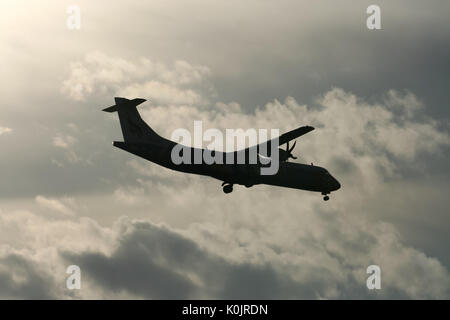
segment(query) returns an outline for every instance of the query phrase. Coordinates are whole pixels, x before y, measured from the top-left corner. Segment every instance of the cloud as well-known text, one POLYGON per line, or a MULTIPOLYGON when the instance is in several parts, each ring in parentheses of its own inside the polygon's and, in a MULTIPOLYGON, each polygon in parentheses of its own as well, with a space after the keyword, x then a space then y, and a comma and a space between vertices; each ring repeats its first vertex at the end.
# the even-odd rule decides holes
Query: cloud
MULTIPOLYGON (((77 218, 67 215, 58 216, 56 220, 54 215, 40 214, 38 207, 34 207, 33 211, 17 210, 0 210, 0 298, 5 299, 67 299, 80 297, 77 293, 66 288, 66 281, 67 277, 66 270, 69 265, 59 257, 59 250, 69 250, 76 253, 94 249, 98 252, 106 252, 104 245, 109 246, 112 242, 110 231, 99 226, 94 220, 87 218, 77 218)), ((86 291, 82 296, 88 298, 99 297, 99 294, 90 295, 89 284, 85 283, 86 291)), ((50 203, 51 207, 55 203, 50 203)))
POLYGON ((210 93, 215 91, 205 80, 210 74, 210 70, 204 66, 194 66, 185 61, 175 61, 172 67, 160 62, 154 62, 146 58, 141 58, 133 63, 120 58, 108 56, 98 51, 86 54, 84 61, 76 62, 71 64, 70 77, 63 82, 62 92, 72 99, 80 101, 95 93, 107 94, 119 96, 133 97, 137 96, 150 98, 157 103, 190 104, 188 105, 208 103, 194 88, 201 89, 204 85, 210 93))
POLYGON ((114 195, 117 200, 125 203, 131 205, 137 202, 144 194, 144 190, 145 189, 137 187, 137 188, 130 187, 126 188, 119 188, 114 191, 114 195))
POLYGON ((69 135, 58 135, 53 138, 53 142, 52 140, 54 146, 65 149, 68 149, 77 142, 76 138, 73 137, 69 135))
POLYGON ((165 227, 146 222, 134 222, 122 226, 125 230, 120 237, 119 247, 108 257, 100 253, 89 252, 76 255, 66 252, 62 255, 69 261, 78 263, 88 276, 105 290, 116 292, 125 290, 132 294, 146 298, 157 299, 216 298, 222 297, 247 298, 259 298, 278 297, 289 294, 284 289, 289 287, 288 276, 285 280, 269 266, 254 266, 250 264, 233 264, 216 255, 203 250, 194 242, 165 227), (279 278, 282 282, 278 283, 279 278))
MULTIPOLYGON (((344 221, 335 220, 333 226, 326 226, 317 244, 309 243, 309 251, 287 246, 279 250, 263 244, 261 237, 254 234, 253 242, 258 244, 259 251, 249 243, 238 246, 232 240, 224 251, 213 245, 207 249, 198 243, 166 227, 142 221, 131 221, 121 220, 116 227, 120 232, 116 249, 109 254, 89 251, 77 254, 63 251, 62 256, 70 263, 79 265, 87 277, 106 292, 126 292, 132 295, 150 299, 266 299, 285 298, 289 299, 346 298, 356 297, 365 298, 401 297, 406 298, 442 298, 449 295, 450 276, 437 260, 427 257, 416 250, 406 247, 382 224, 358 231, 352 226, 345 231, 344 221), (380 263, 383 271, 383 292, 371 294, 365 287, 365 263, 376 260, 380 263), (230 259, 230 254, 237 249, 247 253, 238 259, 230 259), (325 235, 325 231, 332 232, 330 236, 325 235), (256 262, 251 260, 260 255, 256 262)), ((293 242, 299 241, 294 235, 293 242)), ((199 243, 206 243, 206 238, 199 243)))
MULTIPOLYGON (((67 216, 71 216, 74 214, 72 210, 60 200, 47 198, 43 196, 39 195, 37 196, 36 196, 35 200, 39 205, 43 207, 57 212, 67 216)), ((66 199, 68 198, 64 199, 66 202, 70 202, 74 203, 72 199, 66 199)))
POLYGON ((121 89, 117 95, 129 97, 143 97, 150 96, 152 101, 163 104, 171 104, 178 105, 182 104, 191 105, 204 105, 206 102, 200 95, 191 89, 181 90, 171 85, 155 81, 151 81, 141 84, 133 84, 126 86, 122 91, 121 89))
POLYGON ((0 126, 0 135, 4 135, 3 134, 12 132, 12 129, 7 127, 4 127, 0 126))
MULTIPOLYGON (((178 298, 223 297, 351 298, 443 298, 449 295, 449 277, 447 269, 437 259, 409 246, 393 223, 378 220, 385 190, 395 185, 401 189, 407 188, 405 169, 420 173, 424 168, 417 167, 418 159, 438 156, 450 145, 446 124, 426 116, 426 105, 410 91, 389 90, 378 99, 369 100, 339 88, 333 88, 318 96, 312 105, 303 105, 291 96, 281 101, 276 99, 250 112, 236 102, 218 102, 207 108, 175 90, 171 99, 158 98, 140 109, 144 119, 161 134, 170 138, 171 131, 181 127, 190 128, 194 120, 202 120, 205 128, 280 128, 283 132, 308 123, 317 129, 300 140, 296 151, 303 161, 327 167, 343 183, 343 189, 337 192, 326 208, 318 195, 303 193, 300 203, 297 191, 256 186, 249 190, 236 189, 230 197, 224 198, 216 181, 176 174, 136 159, 129 160, 128 165, 140 176, 137 180, 114 190, 115 204, 137 215, 180 227, 177 231, 148 222, 133 223, 129 233, 119 235, 116 249, 108 254, 93 252, 64 255, 71 261, 80 260, 98 286, 149 298, 174 297, 172 287, 179 286, 178 298), (380 264, 383 274, 383 292, 370 294, 365 287, 366 269, 369 264, 380 264), (175 242, 188 253, 202 261, 208 270, 219 270, 216 278, 204 275, 207 271, 186 260, 186 264, 170 258, 180 249, 156 245, 175 242), (125 261, 133 261, 138 272, 117 282, 115 275, 131 273, 125 261), (167 287, 158 282, 152 284, 152 279, 165 279, 167 287), (185 273, 171 266, 182 265, 185 273), (378 202, 377 208, 368 204, 378 202), (163 203, 159 199, 171 199, 163 203), (154 258, 150 252, 157 252, 154 258)), ((148 81, 130 74, 129 87, 141 91, 148 87, 148 81)), ((179 84, 164 80, 157 85, 179 89, 179 84)), ((420 213, 407 209, 403 214, 407 218, 420 213)), ((397 191, 396 198, 405 199, 406 195, 397 191)))
MULTIPOLYGON (((82 160, 77 154, 74 149, 75 144, 78 142, 77 138, 67 134, 59 134, 54 137, 53 136, 52 142, 53 146, 63 149, 65 151, 65 155, 69 163, 73 164, 78 162, 82 160)), ((62 163, 55 159, 52 159, 52 163, 54 163, 58 166, 61 167, 65 166, 62 163)), ((89 163, 89 161, 85 162, 89 163)))
POLYGON ((449 243, 448 98, 448 59, 450 52, 448 15, 450 2, 441 2, 439 10, 428 10, 429 4, 422 1, 381 1, 383 32, 368 32, 365 27, 367 2, 306 1, 248 2, 237 9, 226 1, 158 2, 127 1, 110 3, 106 15, 104 3, 92 1, 82 3, 82 28, 78 33, 66 29, 64 4, 43 6, 39 3, 1 0, 2 40, 2 75, 9 80, 1 85, 2 122, 13 136, 0 127, 2 150, 0 192, 0 297, 97 298, 163 297, 176 295, 158 282, 153 288, 140 285, 127 273, 125 282, 110 275, 134 270, 124 260, 133 259, 145 285, 152 283, 144 268, 181 287, 180 297, 312 297, 317 298, 403 297, 448 298, 449 243), (181 126, 191 130, 192 120, 204 120, 205 127, 230 128, 277 127, 285 131, 309 123, 317 129, 298 141, 294 154, 303 162, 326 166, 344 185, 325 205, 318 194, 258 185, 247 190, 237 185, 233 193, 224 197, 218 180, 172 172, 111 147, 111 140, 122 139, 117 117, 98 111, 113 103, 112 97, 121 94, 149 98, 140 109, 147 122, 165 136, 181 126), (82 292, 76 293, 64 289, 68 261, 61 258, 61 251, 86 262, 89 279, 84 279, 82 292), (366 265, 374 263, 382 267, 382 292, 368 292, 364 286, 366 265), (206 265, 188 259, 180 247, 206 265), (133 218, 130 223, 118 219, 124 213, 133 218), (108 272, 103 276, 94 263, 104 266, 108 272), (188 275, 175 267, 177 263, 188 269, 188 275), (218 277, 207 274, 218 269, 218 277), (75 214, 62 214, 66 208, 75 214))
POLYGON ((30 261, 24 256, 15 254, 4 255, 0 255, 0 298, 5 299, 56 299, 57 296, 54 291, 52 278, 47 272, 34 263, 30 261))
MULTIPOLYGON (((212 219, 189 224, 187 228, 177 229, 152 222, 121 217, 110 227, 103 227, 90 218, 76 218, 65 216, 58 220, 29 212, 1 212, 0 235, 5 237, 0 256, 0 296, 7 298, 17 297, 52 298, 107 298, 196 299, 200 298, 239 299, 287 299, 400 298, 442 299, 450 295, 450 278, 447 270, 435 259, 403 243, 394 227, 386 223, 368 221, 364 216, 343 212, 340 208, 319 206, 309 199, 304 199, 300 213, 294 209, 298 207, 295 192, 277 199, 280 194, 266 195, 268 201, 255 201, 264 194, 260 191, 226 200, 216 195, 203 208, 212 219), (82 272, 82 289, 76 292, 65 289, 65 269, 72 264, 80 265, 82 272), (370 292, 365 286, 367 265, 379 264, 382 271, 382 291, 370 292), (217 215, 217 209, 227 202, 229 208, 219 213, 228 217, 225 221, 217 215), (13 240, 12 234, 21 235, 13 240)), ((197 211, 195 200, 187 194, 182 205, 197 211)), ((198 191, 201 185, 195 184, 191 187, 198 191)))
MULTIPOLYGON (((97 160, 91 169, 74 165, 68 168, 59 165, 53 170, 42 170, 29 205, 25 200, 8 205, 16 210, 5 210, 0 217, 0 243, 6 247, 5 257, 18 253, 27 260, 28 274, 42 273, 43 288, 61 288, 50 291, 52 297, 67 298, 310 298, 444 298, 450 297, 448 267, 442 264, 442 257, 414 245, 399 228, 419 225, 419 235, 431 221, 440 221, 440 230, 426 231, 427 239, 434 238, 438 233, 447 234, 447 215, 438 216, 429 206, 419 207, 411 199, 433 204, 434 193, 447 190, 432 177, 428 189, 417 188, 432 171, 430 159, 444 157, 449 144, 448 129, 445 123, 429 116, 426 104, 410 91, 388 90, 381 96, 369 99, 340 88, 326 89, 313 102, 307 104, 293 97, 270 99, 260 107, 215 99, 209 68, 184 62, 163 63, 155 59, 140 58, 132 60, 96 52, 75 60, 61 89, 70 108, 70 119, 58 120, 59 130, 48 130, 49 148, 66 152, 76 148, 81 155, 96 154, 97 160), (204 120, 204 128, 280 128, 283 132, 308 123, 317 129, 298 141, 295 153, 301 161, 327 167, 344 185, 326 204, 319 195, 295 190, 258 186, 247 189, 237 186, 232 194, 224 197, 219 181, 169 171, 110 147, 108 136, 121 135, 116 114, 105 120, 102 112, 92 112, 92 106, 103 103, 116 94, 144 95, 151 100, 140 109, 145 120, 160 133, 168 137, 173 129, 184 127, 190 129, 194 120, 204 120), (64 291, 65 267, 73 263, 82 266, 83 289, 76 293, 64 291), (382 269, 382 292, 369 292, 365 286, 366 266, 377 263, 382 269), (80 207, 59 196, 68 186, 80 207), (52 192, 41 192, 47 185, 55 187, 52 192), (133 219, 118 219, 125 213, 133 219), (30 211, 16 211, 28 206, 30 211)), ((19 287, 13 274, 4 271, 5 288, 19 287)), ((442 197, 432 208, 447 208, 447 197, 442 197)), ((20 291, 4 290, 4 296, 21 296, 20 291)), ((48 152, 35 153, 49 162, 48 152)))
POLYGON ((352 178, 357 178, 357 174, 366 176, 362 183, 370 181, 373 186, 374 180, 395 177, 399 169, 409 166, 413 167, 418 156, 423 155, 433 156, 441 154, 450 143, 448 131, 441 129, 445 124, 423 116, 424 108, 410 91, 404 94, 394 90, 388 92, 389 99, 386 103, 381 102, 369 103, 351 93, 335 87, 319 97, 313 106, 300 105, 293 97, 287 97, 284 102, 275 100, 251 113, 244 113, 239 105, 235 103, 225 104, 220 102, 207 110, 193 106, 178 107, 170 105, 164 105, 142 108, 141 113, 146 121, 165 137, 170 137, 172 131, 178 128, 186 128, 192 131, 193 121, 202 119, 204 128, 220 128, 224 133, 226 128, 278 128, 283 132, 293 129, 302 124, 310 124, 318 129, 300 140, 297 149, 307 156, 302 160, 321 165, 335 166, 334 170, 353 170, 352 178), (384 170, 383 174, 378 172, 384 170))

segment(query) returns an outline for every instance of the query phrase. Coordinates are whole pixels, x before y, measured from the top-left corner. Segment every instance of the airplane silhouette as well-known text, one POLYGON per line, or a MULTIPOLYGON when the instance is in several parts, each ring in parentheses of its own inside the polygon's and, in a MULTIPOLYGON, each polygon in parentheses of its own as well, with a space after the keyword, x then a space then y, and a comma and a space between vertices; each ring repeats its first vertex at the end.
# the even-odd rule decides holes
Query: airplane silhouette
POLYGON ((190 153, 193 159, 195 152, 211 152, 214 156, 225 160, 220 163, 207 164, 207 163, 196 164, 192 161, 188 163, 175 164, 171 159, 172 149, 179 144, 160 136, 143 121, 136 107, 147 100, 138 98, 130 100, 125 98, 115 97, 115 105, 102 110, 106 112, 118 112, 124 142, 114 141, 112 145, 167 168, 187 173, 209 176, 222 181, 223 192, 227 194, 232 192, 234 183, 248 187, 259 184, 264 184, 298 189, 322 193, 324 201, 330 200, 328 194, 339 189, 341 185, 326 169, 318 166, 288 162, 289 158, 296 159, 292 154, 296 141, 289 149, 289 142, 313 130, 312 126, 304 126, 281 135, 277 141, 273 139, 248 148, 230 153, 191 148, 183 145, 184 150, 192 151, 190 153), (277 147, 286 143, 286 150, 278 148, 279 169, 275 175, 260 175, 260 168, 268 165, 261 160, 259 153, 265 143, 265 150, 271 150, 270 145, 275 142, 279 143, 277 147), (240 164, 236 161, 243 152, 246 160, 251 152, 255 151, 255 147, 258 154, 258 161, 253 164, 247 162, 240 164), (235 160, 233 164, 227 163, 227 156, 235 160))

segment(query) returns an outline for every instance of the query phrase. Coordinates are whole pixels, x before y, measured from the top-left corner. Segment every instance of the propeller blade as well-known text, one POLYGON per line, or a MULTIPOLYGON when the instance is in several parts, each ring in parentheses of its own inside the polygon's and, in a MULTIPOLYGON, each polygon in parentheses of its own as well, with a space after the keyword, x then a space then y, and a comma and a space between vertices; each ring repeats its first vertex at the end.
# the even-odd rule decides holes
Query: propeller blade
POLYGON ((292 145, 291 149, 287 149, 290 151, 288 152, 292 152, 292 151, 294 148, 296 144, 296 142, 295 140, 293 145, 292 145))

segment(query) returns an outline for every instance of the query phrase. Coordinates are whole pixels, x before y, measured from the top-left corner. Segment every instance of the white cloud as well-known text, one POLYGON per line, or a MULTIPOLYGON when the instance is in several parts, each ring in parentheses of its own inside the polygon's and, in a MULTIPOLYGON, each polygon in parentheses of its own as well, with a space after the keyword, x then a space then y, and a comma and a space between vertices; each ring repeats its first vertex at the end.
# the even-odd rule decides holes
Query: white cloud
POLYGON ((210 70, 204 66, 194 66, 185 61, 176 61, 172 67, 160 62, 154 62, 146 58, 141 58, 134 62, 129 62, 121 58, 111 57, 99 52, 91 52, 86 55, 84 61, 72 63, 69 78, 63 82, 62 92, 74 100, 83 100, 88 96, 96 93, 130 97, 147 97, 157 103, 190 104, 205 104, 207 100, 198 93, 193 87, 200 89, 204 86, 208 92, 213 93, 214 91, 211 85, 204 80, 210 75, 210 70), (187 90, 187 86, 192 87, 187 90))
POLYGON ((68 149, 77 142, 77 139, 69 135, 58 135, 54 137, 52 142, 54 146, 65 149, 68 149))
POLYGON ((203 105, 207 102, 197 93, 190 89, 181 90, 171 85, 155 81, 149 81, 138 85, 138 83, 129 85, 119 91, 118 95, 128 97, 150 97, 151 100, 164 105, 169 104, 180 105, 184 104, 189 105, 203 105))
POLYGON ((0 126, 0 135, 2 135, 6 133, 11 133, 12 131, 12 129, 7 127, 4 127, 0 126))
MULTIPOLYGON (((67 216, 71 216, 74 214, 72 210, 65 204, 60 200, 56 199, 47 198, 43 196, 39 195, 35 197, 35 201, 41 206, 48 209, 52 210, 67 216)), ((64 198, 65 202, 73 203, 73 200, 69 198, 64 198)))
POLYGON ((140 202, 141 197, 144 196, 144 189, 139 187, 128 187, 124 188, 119 188, 114 191, 114 195, 117 200, 126 204, 131 205, 136 204, 134 203, 140 202))
MULTIPOLYGON (((15 298, 20 299, 28 298, 39 299, 62 299, 79 298, 76 292, 67 290, 65 286, 67 274, 65 272, 68 265, 60 256, 60 251, 68 250, 75 253, 93 250, 107 254, 113 241, 112 230, 103 228, 95 221, 89 218, 80 218, 63 214, 56 219, 54 215, 38 214, 39 208, 35 208, 37 212, 23 210, 1 211, 0 220, 0 284, 0 297, 7 299, 15 298)), ((66 205, 62 204, 62 200, 50 199, 38 195, 35 203, 58 213, 69 212, 66 205)), ((89 281, 83 283, 84 291, 82 297, 87 298, 101 297, 101 293, 90 290, 89 281)))
POLYGON ((395 90, 389 90, 387 94, 386 103, 388 107, 395 108, 399 108, 401 113, 406 117, 409 118, 415 115, 419 111, 425 107, 421 101, 411 92, 407 91, 403 94, 395 90))
POLYGON ((385 176, 394 177, 398 170, 399 162, 404 166, 413 165, 418 155, 424 154, 433 155, 450 145, 450 141, 448 133, 439 129, 440 124, 434 120, 420 118, 423 108, 410 107, 406 105, 409 101, 418 101, 411 93, 402 94, 392 89, 389 94, 396 97, 396 103, 401 112, 391 110, 391 103, 376 103, 370 104, 352 94, 335 87, 318 99, 317 106, 311 107, 299 104, 294 98, 288 97, 283 103, 276 100, 267 104, 253 113, 243 113, 240 106, 235 103, 228 104, 218 103, 212 108, 206 109, 190 106, 177 107, 170 105, 164 105, 142 108, 141 113, 148 123, 164 136, 170 137, 172 131, 178 128, 184 128, 193 131, 193 120, 202 120, 204 129, 214 127, 225 131, 226 128, 278 128, 283 132, 308 124, 316 127, 315 131, 300 139, 295 152, 301 155, 301 161, 331 167, 336 170, 339 163, 353 169, 353 175, 347 177, 370 188, 376 186, 376 181, 381 182, 385 176), (384 175, 378 171, 383 169, 384 175), (403 117, 407 114, 408 118, 403 117))
MULTIPOLYGON (((1 213, 0 236, 6 239, 0 249, 0 277, 12 285, 0 288, 0 296, 8 298, 14 293, 18 298, 33 295, 29 290, 33 277, 38 283, 35 298, 145 298, 333 298, 444 298, 449 296, 450 282, 449 274, 438 261, 402 243, 392 226, 381 223, 369 223, 350 215, 340 215, 332 210, 315 210, 311 208, 302 211, 302 219, 292 220, 287 211, 291 206, 282 207, 270 224, 264 223, 269 216, 273 216, 273 210, 262 204, 252 218, 232 214, 236 210, 230 207, 228 223, 194 223, 186 230, 178 230, 148 221, 120 218, 110 227, 102 227, 91 218, 63 219, 55 220, 27 212, 1 213), (70 264, 78 264, 83 271, 82 290, 74 293, 64 289, 65 269, 70 264), (365 285, 367 264, 378 263, 382 271, 382 290, 376 293, 368 291, 365 285), (6 272, 18 255, 27 267, 14 273, 6 272), (14 241, 9 237, 21 230, 14 241)), ((185 205, 193 204, 188 200, 185 205)))
MULTIPOLYGON (((70 135, 58 134, 57 136, 53 137, 52 142, 52 143, 55 147, 64 149, 67 160, 71 163, 75 163, 80 161, 81 160, 79 156, 75 153, 74 146, 78 141, 76 138, 70 135)), ((52 160, 52 162, 61 167, 61 163, 56 160, 52 160)))

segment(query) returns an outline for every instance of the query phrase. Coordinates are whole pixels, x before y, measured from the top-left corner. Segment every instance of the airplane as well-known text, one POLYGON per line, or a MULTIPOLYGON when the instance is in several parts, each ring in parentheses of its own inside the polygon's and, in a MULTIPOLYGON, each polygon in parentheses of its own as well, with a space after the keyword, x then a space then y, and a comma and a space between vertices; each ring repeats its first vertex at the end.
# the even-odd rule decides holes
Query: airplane
MULTIPOLYGON (((289 142, 313 130, 312 126, 304 126, 278 136, 278 141, 273 139, 241 150, 233 151, 234 154, 229 156, 237 159, 239 153, 244 152, 247 159, 250 152, 257 148, 257 153, 266 143, 266 150, 272 150, 268 146, 276 141, 279 147, 286 142, 286 149, 278 148, 279 169, 275 175, 260 175, 260 168, 268 164, 258 160, 255 164, 248 163, 241 164, 236 161, 232 164, 225 162, 208 164, 204 163, 196 164, 194 162, 188 163, 175 164, 171 159, 172 150, 178 143, 164 138, 157 134, 141 117, 136 107, 146 101, 145 99, 137 98, 131 100, 126 98, 115 97, 115 105, 102 110, 109 113, 117 112, 122 130, 124 141, 114 141, 112 145, 157 164, 170 169, 187 173, 208 176, 223 181, 222 186, 224 194, 230 194, 233 190, 233 185, 243 185, 248 188, 254 185, 264 184, 317 192, 322 193, 324 202, 329 200, 328 194, 339 189, 342 185, 326 169, 319 166, 290 162, 289 159, 297 159, 292 154, 296 141, 289 149, 289 142)), ((206 150, 216 156, 227 159, 227 152, 223 152, 206 150)), ((197 152, 205 153, 205 149, 199 149, 183 146, 183 148, 189 148, 192 156, 197 152)), ((258 152, 258 159, 262 156, 258 152)))

